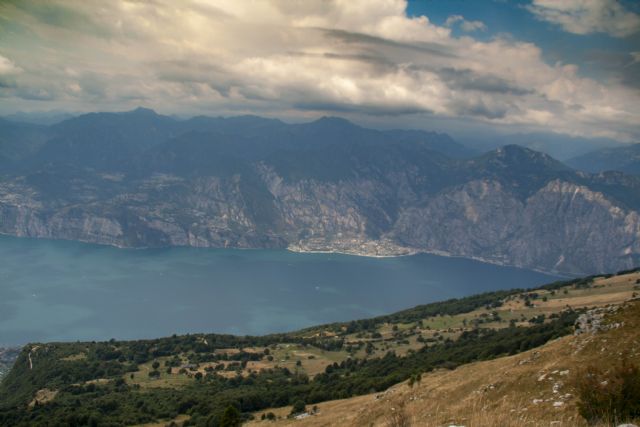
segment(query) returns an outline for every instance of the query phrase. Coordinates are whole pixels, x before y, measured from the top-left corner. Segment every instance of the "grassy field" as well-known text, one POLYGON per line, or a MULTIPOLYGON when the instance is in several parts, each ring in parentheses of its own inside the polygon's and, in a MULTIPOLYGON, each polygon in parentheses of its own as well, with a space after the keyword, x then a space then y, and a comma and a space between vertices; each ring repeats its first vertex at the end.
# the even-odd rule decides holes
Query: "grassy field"
POLYGON ((173 388, 185 386, 194 380, 193 377, 186 374, 178 373, 178 369, 174 368, 171 369, 172 373, 167 373, 167 369, 163 363, 169 358, 159 358, 154 360, 161 364, 157 371, 160 372, 159 377, 150 377, 148 374, 154 370, 152 366, 154 361, 138 365, 140 370, 124 376, 125 381, 129 384, 136 384, 142 387, 152 387, 173 388))

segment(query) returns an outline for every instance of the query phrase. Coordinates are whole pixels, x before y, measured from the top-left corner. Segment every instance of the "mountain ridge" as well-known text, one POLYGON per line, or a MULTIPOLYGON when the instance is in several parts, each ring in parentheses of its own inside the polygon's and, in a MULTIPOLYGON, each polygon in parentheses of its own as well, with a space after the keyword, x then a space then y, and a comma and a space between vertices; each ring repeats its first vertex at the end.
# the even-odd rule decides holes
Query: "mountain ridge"
POLYGON ((18 126, 11 146, 25 149, 12 157, 5 155, 7 144, 0 141, 0 161, 11 163, 0 168, 0 232, 17 236, 57 238, 128 247, 193 246, 255 248, 275 247, 303 251, 333 251, 373 256, 384 256, 426 252, 480 259, 499 264, 572 274, 590 273, 635 267, 640 259, 640 177, 618 173, 590 174, 576 171, 545 154, 512 144, 474 157, 445 135, 418 131, 379 131, 363 128, 342 119, 324 118, 308 123, 290 125, 277 120, 248 116, 233 118, 197 118, 181 121, 145 109, 121 113, 98 113, 80 116, 49 127, 28 128, 24 135, 18 126))
POLYGON ((596 173, 608 171, 619 171, 625 173, 637 175, 640 174, 640 143, 636 143, 620 147, 608 148, 593 151, 567 160, 567 163, 576 169, 583 170, 587 172, 596 173))

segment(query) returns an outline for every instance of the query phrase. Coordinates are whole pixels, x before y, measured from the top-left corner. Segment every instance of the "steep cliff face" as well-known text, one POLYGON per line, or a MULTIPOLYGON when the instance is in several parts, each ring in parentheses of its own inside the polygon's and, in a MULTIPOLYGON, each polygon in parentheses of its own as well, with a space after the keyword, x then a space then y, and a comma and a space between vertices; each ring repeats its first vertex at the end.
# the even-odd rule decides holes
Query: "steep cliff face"
POLYGON ((380 182, 365 179, 345 182, 321 182, 314 180, 288 182, 264 165, 257 165, 265 189, 271 197, 260 199, 245 189, 240 175, 228 178, 206 177, 190 180, 169 176, 156 176, 140 182, 130 191, 109 199, 82 204, 43 201, 35 189, 22 185, 4 185, 0 187, 0 232, 20 236, 69 239, 126 247, 186 246, 207 247, 291 247, 300 250, 332 250, 370 255, 390 255, 424 251, 484 259, 493 262, 524 267, 575 273, 619 270, 638 265, 640 250, 640 216, 636 211, 622 207, 602 194, 582 185, 559 180, 553 180, 525 199, 521 199, 497 180, 475 180, 432 194, 415 194, 402 185, 403 179, 380 182))
MULTIPOLYGON (((142 142, 131 148, 128 135, 102 136, 108 143, 108 161, 88 146, 68 157, 63 152, 82 142, 82 119, 56 129, 73 129, 70 138, 58 134, 30 157, 0 174, 0 233, 22 236, 67 239, 126 247, 195 246, 199 247, 280 248, 347 252, 368 255, 395 255, 422 251, 478 258, 497 263, 569 273, 592 273, 630 268, 640 264, 640 178, 616 173, 593 175, 574 171, 544 154, 511 145, 470 160, 453 159, 438 152, 418 132, 394 141, 388 134, 362 129, 343 121, 327 120, 289 127, 279 122, 242 118, 247 130, 241 136, 229 132, 237 129, 224 121, 196 120, 198 133, 188 129, 182 135, 170 120, 156 118, 149 111, 137 112, 124 123, 142 142), (154 122, 156 131, 149 133, 135 127, 140 120, 143 127, 154 122), (123 144, 128 147, 125 158, 111 151, 123 144), (213 126, 227 133, 199 131, 213 126), (87 154, 91 168, 82 163, 87 154), (165 142, 155 140, 164 134, 165 142)), ((91 135, 102 135, 101 124, 114 127, 108 116, 90 117, 91 135)))
POLYGON ((518 199, 504 189, 498 182, 474 181, 454 190, 438 195, 421 207, 410 208, 403 212, 392 233, 396 240, 412 247, 435 251, 443 250, 453 255, 482 258, 496 262, 525 267, 568 272, 587 271, 604 271, 637 266, 640 240, 640 224, 637 212, 619 208, 601 194, 572 183, 554 180, 523 201, 518 199))

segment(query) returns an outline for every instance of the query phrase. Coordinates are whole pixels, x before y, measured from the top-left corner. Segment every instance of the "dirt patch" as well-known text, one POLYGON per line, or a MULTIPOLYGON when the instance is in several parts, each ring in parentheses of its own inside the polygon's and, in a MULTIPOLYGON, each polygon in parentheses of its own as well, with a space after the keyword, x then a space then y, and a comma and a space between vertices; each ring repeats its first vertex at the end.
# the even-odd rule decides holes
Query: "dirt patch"
POLYGON ((28 407, 33 407, 39 405, 45 404, 53 400, 58 393, 58 390, 51 390, 46 388, 37 391, 33 400, 29 403, 28 407))

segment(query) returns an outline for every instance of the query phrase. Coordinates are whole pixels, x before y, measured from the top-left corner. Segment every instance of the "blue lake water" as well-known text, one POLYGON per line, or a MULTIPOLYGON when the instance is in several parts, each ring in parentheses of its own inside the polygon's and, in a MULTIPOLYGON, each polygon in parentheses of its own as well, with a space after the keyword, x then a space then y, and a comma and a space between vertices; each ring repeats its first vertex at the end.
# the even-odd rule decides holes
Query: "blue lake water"
POLYGON ((150 338, 190 332, 212 332, 242 334, 258 334, 287 331, 322 323, 375 316, 429 302, 491 290, 528 287, 552 281, 557 277, 526 270, 492 265, 469 260, 422 254, 408 257, 378 259, 334 254, 301 254, 280 250, 249 250, 181 248, 133 250, 64 241, 27 239, 0 236, 0 347, 38 341, 63 341, 150 338))

